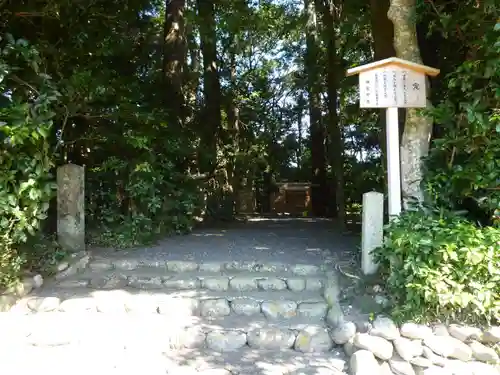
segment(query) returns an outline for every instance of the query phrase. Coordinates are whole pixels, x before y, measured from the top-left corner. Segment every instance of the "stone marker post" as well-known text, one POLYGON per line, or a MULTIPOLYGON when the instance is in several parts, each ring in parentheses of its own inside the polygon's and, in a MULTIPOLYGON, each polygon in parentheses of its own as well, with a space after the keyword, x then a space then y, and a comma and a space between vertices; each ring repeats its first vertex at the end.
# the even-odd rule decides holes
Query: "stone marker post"
POLYGON ((76 252, 85 250, 85 210, 84 177, 84 167, 73 164, 67 164, 58 168, 57 173, 57 225, 58 241, 62 248, 72 252, 76 252))
POLYGON ((364 194, 363 193, 362 212, 362 260, 361 258, 362 271, 364 275, 370 275, 376 273, 378 266, 374 261, 371 252, 376 248, 382 246, 383 242, 384 209, 384 197, 382 193, 374 192, 369 192, 364 194))

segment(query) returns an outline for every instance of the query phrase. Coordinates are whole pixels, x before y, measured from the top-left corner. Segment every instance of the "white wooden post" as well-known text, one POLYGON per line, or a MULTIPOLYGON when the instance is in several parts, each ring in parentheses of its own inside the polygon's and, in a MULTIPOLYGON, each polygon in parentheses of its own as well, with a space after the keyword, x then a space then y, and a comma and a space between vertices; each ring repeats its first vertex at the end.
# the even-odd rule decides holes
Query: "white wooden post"
POLYGON ((383 216, 384 200, 383 194, 378 192, 369 192, 364 194, 363 193, 362 214, 362 254, 361 263, 362 271, 364 275, 370 275, 376 273, 378 267, 373 258, 371 252, 376 248, 382 246, 383 242, 383 230, 384 220, 383 216))
POLYGON ((391 107, 386 109, 386 127, 387 149, 387 162, 388 184, 388 208, 389 218, 392 219, 401 213, 401 180, 399 140, 398 108, 394 107, 391 107))

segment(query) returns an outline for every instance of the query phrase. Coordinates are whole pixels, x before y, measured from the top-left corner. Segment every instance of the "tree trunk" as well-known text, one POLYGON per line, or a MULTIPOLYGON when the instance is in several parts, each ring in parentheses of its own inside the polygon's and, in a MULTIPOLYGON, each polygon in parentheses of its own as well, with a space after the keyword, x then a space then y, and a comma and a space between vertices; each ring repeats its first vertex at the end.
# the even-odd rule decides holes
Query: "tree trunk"
POLYGON ((319 47, 318 43, 316 14, 313 0, 305 0, 305 8, 307 16, 306 35, 306 46, 305 65, 308 83, 310 125, 311 147, 312 177, 311 181, 312 183, 311 195, 312 211, 315 216, 324 216, 326 212, 326 201, 327 197, 326 190, 325 146, 324 141, 324 128, 322 122, 320 92, 321 94, 319 64, 319 47))
POLYGON ((217 38, 215 20, 215 10, 213 1, 197 0, 198 12, 200 20, 200 45, 203 57, 203 65, 204 73, 203 75, 204 107, 201 118, 203 123, 204 144, 208 152, 207 168, 209 172, 214 172, 217 164, 217 145, 221 127, 221 89, 218 70, 216 42, 217 38))
POLYGON ((336 45, 337 35, 335 25, 337 18, 335 11, 335 4, 333 0, 316 0, 318 5, 321 5, 321 11, 324 27, 324 39, 327 50, 327 82, 329 126, 328 126, 330 141, 330 150, 329 155, 333 169, 335 178, 334 194, 329 195, 335 199, 332 212, 333 216, 336 215, 343 230, 346 224, 345 209, 344 172, 344 149, 341 125, 339 120, 338 111, 338 92, 340 84, 340 78, 338 73, 341 69, 337 52, 336 45))
POLYGON ((186 50, 186 44, 184 18, 185 0, 166 0, 166 7, 164 27, 164 44, 163 71, 166 89, 165 96, 165 104, 171 120, 177 127, 182 127, 185 121, 185 102, 183 90, 183 80, 186 50))
MULTIPOLYGON (((401 145, 401 161, 402 191, 404 207, 407 208, 411 200, 415 199, 419 202, 423 202, 424 196, 422 185, 423 171, 422 158, 428 155, 430 138, 432 133, 432 119, 424 116, 418 113, 417 109, 407 109, 404 128, 401 145)), ((416 0, 392 0, 388 14, 389 19, 393 22, 394 28, 394 46, 397 57, 421 64, 422 61, 418 44, 415 18, 416 6, 416 0)), ((429 85, 427 80, 427 95, 429 95, 429 85)), ((428 106, 432 105, 428 99, 428 106)))

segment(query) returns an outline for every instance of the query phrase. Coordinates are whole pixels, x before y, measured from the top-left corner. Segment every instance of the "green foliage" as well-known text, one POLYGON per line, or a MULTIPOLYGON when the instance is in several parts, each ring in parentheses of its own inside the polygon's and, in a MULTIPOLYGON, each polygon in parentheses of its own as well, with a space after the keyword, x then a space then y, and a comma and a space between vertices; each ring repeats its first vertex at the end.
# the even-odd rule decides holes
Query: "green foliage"
POLYGON ((470 222, 447 211, 426 212, 422 211, 407 211, 389 226, 388 233, 384 246, 374 251, 374 255, 386 279, 387 290, 394 306, 394 314, 399 319, 430 320, 443 318, 447 319, 478 320, 490 322, 500 319, 500 229, 491 227, 479 228, 470 222))
POLYGON ((463 198, 468 197, 475 199, 480 207, 490 216, 500 213, 500 61, 498 57, 500 50, 500 24, 489 28, 474 47, 474 57, 460 64, 447 78, 446 98, 431 112, 438 126, 444 129, 443 136, 435 140, 428 159, 427 188, 433 199, 441 205, 452 208, 463 198))
POLYGON ((48 139, 53 123, 54 112, 51 107, 57 102, 59 94, 52 85, 50 77, 39 71, 40 58, 37 50, 23 39, 15 40, 11 35, 6 35, 0 50, 0 97, 1 101, 0 116, 0 189, 0 286, 4 286, 15 280, 21 270, 21 266, 26 259, 25 254, 18 251, 18 245, 27 241, 29 235, 34 235, 41 221, 46 218, 50 200, 54 191, 54 185, 50 171, 53 165, 48 139))

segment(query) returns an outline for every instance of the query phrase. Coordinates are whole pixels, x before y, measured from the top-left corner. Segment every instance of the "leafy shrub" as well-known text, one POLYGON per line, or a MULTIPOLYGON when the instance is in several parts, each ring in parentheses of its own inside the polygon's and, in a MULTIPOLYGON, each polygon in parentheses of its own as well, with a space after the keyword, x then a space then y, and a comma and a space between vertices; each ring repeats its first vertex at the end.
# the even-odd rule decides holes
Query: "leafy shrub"
POLYGON ((383 247, 376 250, 374 254, 386 279, 387 289, 394 305, 396 318, 431 319, 444 317, 487 321, 498 320, 500 316, 500 229, 492 227, 479 228, 467 220, 452 213, 443 211, 426 212, 422 211, 406 211, 400 218, 389 225, 387 238, 383 247))
POLYGON ((54 114, 51 109, 58 99, 59 93, 52 87, 50 77, 39 71, 40 58, 38 52, 24 40, 16 40, 8 34, 5 40, 1 40, 0 57, 0 286, 5 286, 14 281, 19 274, 26 257, 19 249, 19 244, 26 242, 29 235, 34 235, 41 221, 46 218, 50 200, 53 195, 55 187, 50 171, 53 166, 48 140, 54 114))

